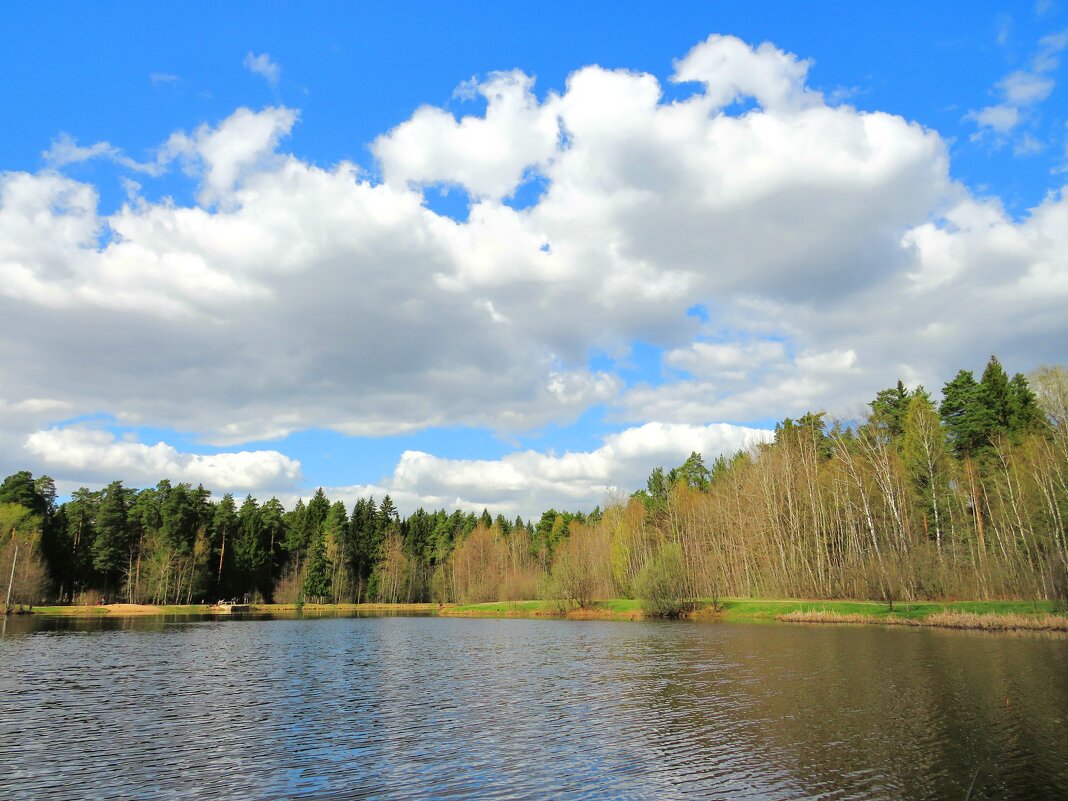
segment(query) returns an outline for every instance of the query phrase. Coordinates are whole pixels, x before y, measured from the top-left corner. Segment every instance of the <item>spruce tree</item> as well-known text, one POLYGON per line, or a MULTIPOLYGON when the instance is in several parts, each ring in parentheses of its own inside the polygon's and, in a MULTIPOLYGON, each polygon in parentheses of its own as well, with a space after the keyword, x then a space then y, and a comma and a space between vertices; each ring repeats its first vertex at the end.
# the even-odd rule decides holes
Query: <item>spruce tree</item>
POLYGON ((103 493, 96 517, 96 538, 92 546, 93 566, 103 577, 105 586, 109 586, 121 565, 125 563, 129 545, 127 530, 127 495, 120 481, 114 481, 107 486, 103 493))
POLYGON ((990 433, 995 429, 996 421, 981 385, 975 381, 972 371, 960 370, 955 378, 943 387, 943 399, 939 409, 941 418, 946 427, 948 438, 955 454, 959 457, 973 456, 989 443, 990 433))
POLYGON ((987 440, 992 441, 995 436, 1008 434, 1010 430, 1010 421, 1012 406, 1009 378, 996 356, 991 356, 980 381, 979 403, 984 406, 992 422, 987 435, 987 440))
POLYGON ((1009 431, 1012 436, 1017 439, 1028 434, 1042 432, 1049 429, 1044 415, 1038 403, 1036 394, 1032 391, 1026 378, 1020 373, 1015 373, 1009 384, 1009 431))
POLYGON ((331 595, 331 562, 327 555, 326 548, 325 536, 321 534, 311 543, 303 587, 303 592, 305 597, 321 599, 331 595))

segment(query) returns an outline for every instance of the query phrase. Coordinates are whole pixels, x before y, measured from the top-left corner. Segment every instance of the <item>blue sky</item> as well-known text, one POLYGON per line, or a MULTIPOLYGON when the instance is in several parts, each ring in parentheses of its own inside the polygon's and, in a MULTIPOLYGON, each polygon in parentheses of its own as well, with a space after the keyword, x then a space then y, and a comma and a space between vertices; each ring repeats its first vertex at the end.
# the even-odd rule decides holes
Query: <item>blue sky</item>
POLYGON ((0 134, 0 398, 6 468, 48 472, 66 489, 118 477, 139 486, 163 477, 290 499, 323 484, 342 497, 391 491, 404 508, 457 504, 532 515, 545 506, 587 508, 635 488, 653 466, 750 445, 777 419, 813 408, 848 417, 897 377, 936 388, 961 366, 977 369, 996 351, 1013 371, 1063 359, 1066 214, 1061 192, 1068 163, 1064 52, 1068 42, 1068 3, 846 3, 538 4, 345 3, 9 4, 0 9, 0 101, 13 121, 0 134))

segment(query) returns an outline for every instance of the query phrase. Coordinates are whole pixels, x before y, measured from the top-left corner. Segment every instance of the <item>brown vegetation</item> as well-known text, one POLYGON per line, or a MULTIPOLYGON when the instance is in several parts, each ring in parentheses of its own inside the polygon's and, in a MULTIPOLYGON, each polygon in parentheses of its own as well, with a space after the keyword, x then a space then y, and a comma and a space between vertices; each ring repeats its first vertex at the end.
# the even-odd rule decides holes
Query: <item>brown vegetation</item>
POLYGON ((901 617, 892 615, 876 616, 853 613, 844 614, 831 611, 796 611, 776 616, 777 621, 800 623, 826 623, 871 624, 914 626, 993 631, 1020 630, 1025 631, 1049 631, 1068 632, 1068 617, 1053 615, 989 614, 976 614, 961 612, 939 612, 916 618, 901 617))

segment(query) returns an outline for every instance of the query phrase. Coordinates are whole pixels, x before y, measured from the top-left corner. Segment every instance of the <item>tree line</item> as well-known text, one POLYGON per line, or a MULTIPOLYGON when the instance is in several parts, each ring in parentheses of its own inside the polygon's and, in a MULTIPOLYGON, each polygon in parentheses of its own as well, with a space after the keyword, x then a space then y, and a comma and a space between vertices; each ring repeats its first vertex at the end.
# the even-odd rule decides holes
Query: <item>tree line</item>
POLYGON ((654 468, 643 490, 588 514, 547 511, 535 522, 474 513, 419 510, 402 519, 390 498, 361 498, 350 508, 319 490, 287 511, 278 500, 213 498, 207 489, 165 480, 139 491, 115 481, 98 491, 83 488, 58 505, 53 480, 23 471, 6 478, 0 487, 0 565, 10 565, 18 544, 15 599, 23 602, 115 600, 143 603, 188 603, 236 596, 276 602, 465 602, 555 597, 564 605, 584 605, 598 597, 643 597, 654 612, 671 613, 686 599, 737 596, 910 599, 1067 597, 1068 586, 1068 371, 1058 366, 1010 377, 993 356, 979 379, 964 369, 943 386, 939 405, 922 386, 909 390, 901 382, 876 394, 863 421, 843 422, 814 411, 777 424, 773 441, 706 464, 696 451, 678 468, 654 468))

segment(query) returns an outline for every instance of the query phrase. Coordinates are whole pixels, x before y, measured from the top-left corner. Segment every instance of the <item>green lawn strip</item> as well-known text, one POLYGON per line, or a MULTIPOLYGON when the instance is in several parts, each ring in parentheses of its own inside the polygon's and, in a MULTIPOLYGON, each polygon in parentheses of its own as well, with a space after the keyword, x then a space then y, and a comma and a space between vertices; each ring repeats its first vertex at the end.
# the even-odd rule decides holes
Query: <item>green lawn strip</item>
MULTIPOLYGON (((522 601, 495 602, 472 604, 459 604, 446 607, 440 614, 458 616, 513 617, 530 616, 534 617, 551 616, 565 617, 557 601, 552 600, 526 600, 522 601)), ((576 610, 577 615, 583 612, 603 615, 607 617, 616 616, 628 618, 641 611, 640 601, 635 599, 606 599, 593 601, 586 610, 576 610)))
POLYGON ((107 615, 109 611, 105 608, 90 606, 34 606, 31 610, 33 614, 60 616, 79 616, 90 617, 107 615))
POLYGON ((607 600, 597 601, 593 602, 593 608, 608 611, 617 612, 621 614, 629 614, 641 611, 641 601, 638 599, 609 599, 607 600))
MULTIPOLYGON (((863 601, 783 599, 721 598, 715 606, 710 598, 697 601, 697 617, 734 621, 773 622, 780 616, 788 613, 821 611, 844 615, 861 615, 876 621, 892 616, 901 619, 921 620, 929 615, 942 612, 956 612, 976 614, 1035 615, 1059 614, 1050 601, 1003 601, 895 602, 892 611, 886 603, 863 601)), ((437 606, 432 604, 376 604, 305 605, 306 612, 412 611, 450 616, 485 617, 563 617, 558 602, 545 599, 437 606)), ((577 613, 595 617, 627 619, 641 616, 641 601, 637 599, 605 599, 592 602, 590 607, 577 613)), ((109 614, 109 609, 92 606, 40 606, 33 609, 33 613, 44 615, 95 617, 109 614)), ((206 614, 210 612, 208 605, 165 605, 157 608, 154 613, 159 615, 206 614)), ((291 605, 264 604, 254 606, 254 611, 285 613, 295 608, 291 605)))
POLYGON ((451 614, 467 616, 481 616, 494 617, 529 614, 549 615, 556 611, 555 602, 542 600, 525 600, 451 605, 444 610, 445 615, 451 614))
POLYGON ((777 616, 794 612, 824 611, 844 615, 855 614, 877 619, 892 616, 899 618, 919 620, 938 612, 965 612, 975 614, 1003 614, 1036 615, 1055 614, 1053 603, 1046 601, 964 601, 940 602, 895 602, 892 612, 888 604, 877 602, 829 600, 775 600, 731 598, 720 600, 720 606, 724 609, 723 618, 729 620, 774 620, 777 616))

